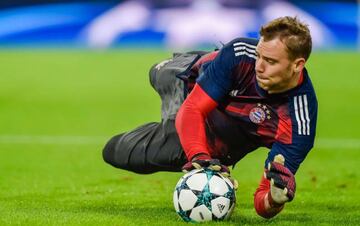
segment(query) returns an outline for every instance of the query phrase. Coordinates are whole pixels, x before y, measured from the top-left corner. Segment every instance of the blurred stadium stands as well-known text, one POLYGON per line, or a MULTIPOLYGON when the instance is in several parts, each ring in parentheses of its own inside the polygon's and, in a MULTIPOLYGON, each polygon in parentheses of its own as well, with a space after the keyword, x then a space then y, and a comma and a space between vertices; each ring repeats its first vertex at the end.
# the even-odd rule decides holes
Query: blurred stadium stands
POLYGON ((70 46, 96 48, 105 48, 121 46, 143 47, 148 46, 165 47, 173 49, 179 49, 197 47, 206 45, 217 46, 239 36, 257 37, 259 28, 263 23, 279 16, 288 15, 292 16, 297 15, 304 21, 309 24, 313 36, 315 48, 328 49, 360 49, 359 33, 360 15, 359 4, 356 0, 336 1, 319 0, 315 1, 304 0, 300 1, 256 0, 184 0, 172 1, 161 0, 145 1, 139 0, 117 1, 80 1, 42 0, 32 1, 26 0, 18 1, 4 1, 0 3, 0 46, 21 46, 46 46, 57 47, 70 46))

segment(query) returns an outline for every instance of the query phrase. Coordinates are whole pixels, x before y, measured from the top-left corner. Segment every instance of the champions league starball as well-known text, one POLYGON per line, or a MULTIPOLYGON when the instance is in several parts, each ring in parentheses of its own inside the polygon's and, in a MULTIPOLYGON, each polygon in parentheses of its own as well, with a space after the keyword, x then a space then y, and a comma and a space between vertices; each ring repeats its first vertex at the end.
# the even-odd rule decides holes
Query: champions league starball
POLYGON ((176 186, 173 196, 173 201, 175 209, 179 216, 185 221, 199 222, 217 220, 223 220, 230 217, 234 209, 236 200, 235 191, 232 183, 228 178, 224 177, 218 172, 208 169, 195 169, 181 177, 176 186))

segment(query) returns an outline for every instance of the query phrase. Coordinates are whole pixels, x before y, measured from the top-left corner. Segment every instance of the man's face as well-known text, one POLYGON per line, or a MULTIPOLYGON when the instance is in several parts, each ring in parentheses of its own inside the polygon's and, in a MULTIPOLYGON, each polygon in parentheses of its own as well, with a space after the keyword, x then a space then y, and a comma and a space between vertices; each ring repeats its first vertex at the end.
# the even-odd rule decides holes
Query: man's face
POLYGON ((294 81, 294 62, 289 60, 288 55, 285 44, 278 38, 268 41, 264 41, 262 37, 258 44, 256 49, 257 57, 255 71, 256 69, 256 78, 259 86, 270 93, 276 93, 285 91, 290 88, 294 81))

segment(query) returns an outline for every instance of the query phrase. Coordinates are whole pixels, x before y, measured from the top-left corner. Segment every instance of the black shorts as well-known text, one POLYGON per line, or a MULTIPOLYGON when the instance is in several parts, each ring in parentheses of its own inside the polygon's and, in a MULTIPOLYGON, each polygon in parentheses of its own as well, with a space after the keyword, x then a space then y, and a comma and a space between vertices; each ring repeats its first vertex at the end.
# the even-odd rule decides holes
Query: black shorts
POLYGON ((175 117, 177 112, 184 100, 185 96, 185 91, 184 82, 175 76, 189 68, 200 55, 196 52, 184 54, 174 54, 173 58, 164 61, 153 66, 149 71, 151 85, 160 95, 162 103, 161 110, 162 114, 162 118, 161 122, 154 122, 143 125, 131 131, 117 135, 110 139, 103 149, 103 157, 105 161, 115 167, 139 173, 145 174, 160 171, 181 171, 181 168, 187 161, 186 157, 179 140, 175 127, 175 117))

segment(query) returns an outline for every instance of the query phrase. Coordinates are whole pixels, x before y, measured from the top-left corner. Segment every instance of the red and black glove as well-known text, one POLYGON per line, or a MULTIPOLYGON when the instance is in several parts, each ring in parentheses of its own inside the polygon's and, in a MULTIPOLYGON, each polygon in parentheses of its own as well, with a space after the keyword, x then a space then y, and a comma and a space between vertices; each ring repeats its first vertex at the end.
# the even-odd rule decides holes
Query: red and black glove
POLYGON ((271 190, 271 198, 274 202, 278 204, 282 204, 286 202, 292 201, 295 196, 296 186, 295 178, 292 172, 287 168, 284 165, 285 160, 283 156, 279 154, 275 158, 273 162, 269 163, 268 168, 265 172, 266 178, 270 180, 271 190))
POLYGON ((194 169, 207 168, 208 168, 215 171, 219 171, 222 175, 226 177, 230 176, 230 171, 228 167, 224 165, 222 165, 218 159, 214 159, 209 156, 210 155, 204 154, 198 154, 200 155, 196 155, 192 160, 185 164, 182 168, 183 172, 188 172, 194 169))
POLYGON ((238 184, 237 180, 232 178, 230 175, 230 171, 228 167, 222 164, 221 164, 220 160, 211 158, 209 155, 200 153, 202 154, 200 154, 196 155, 192 160, 187 163, 182 167, 182 171, 185 173, 195 169, 207 168, 212 170, 217 171, 223 176, 229 179, 232 183, 234 187, 234 189, 238 189, 238 184))

